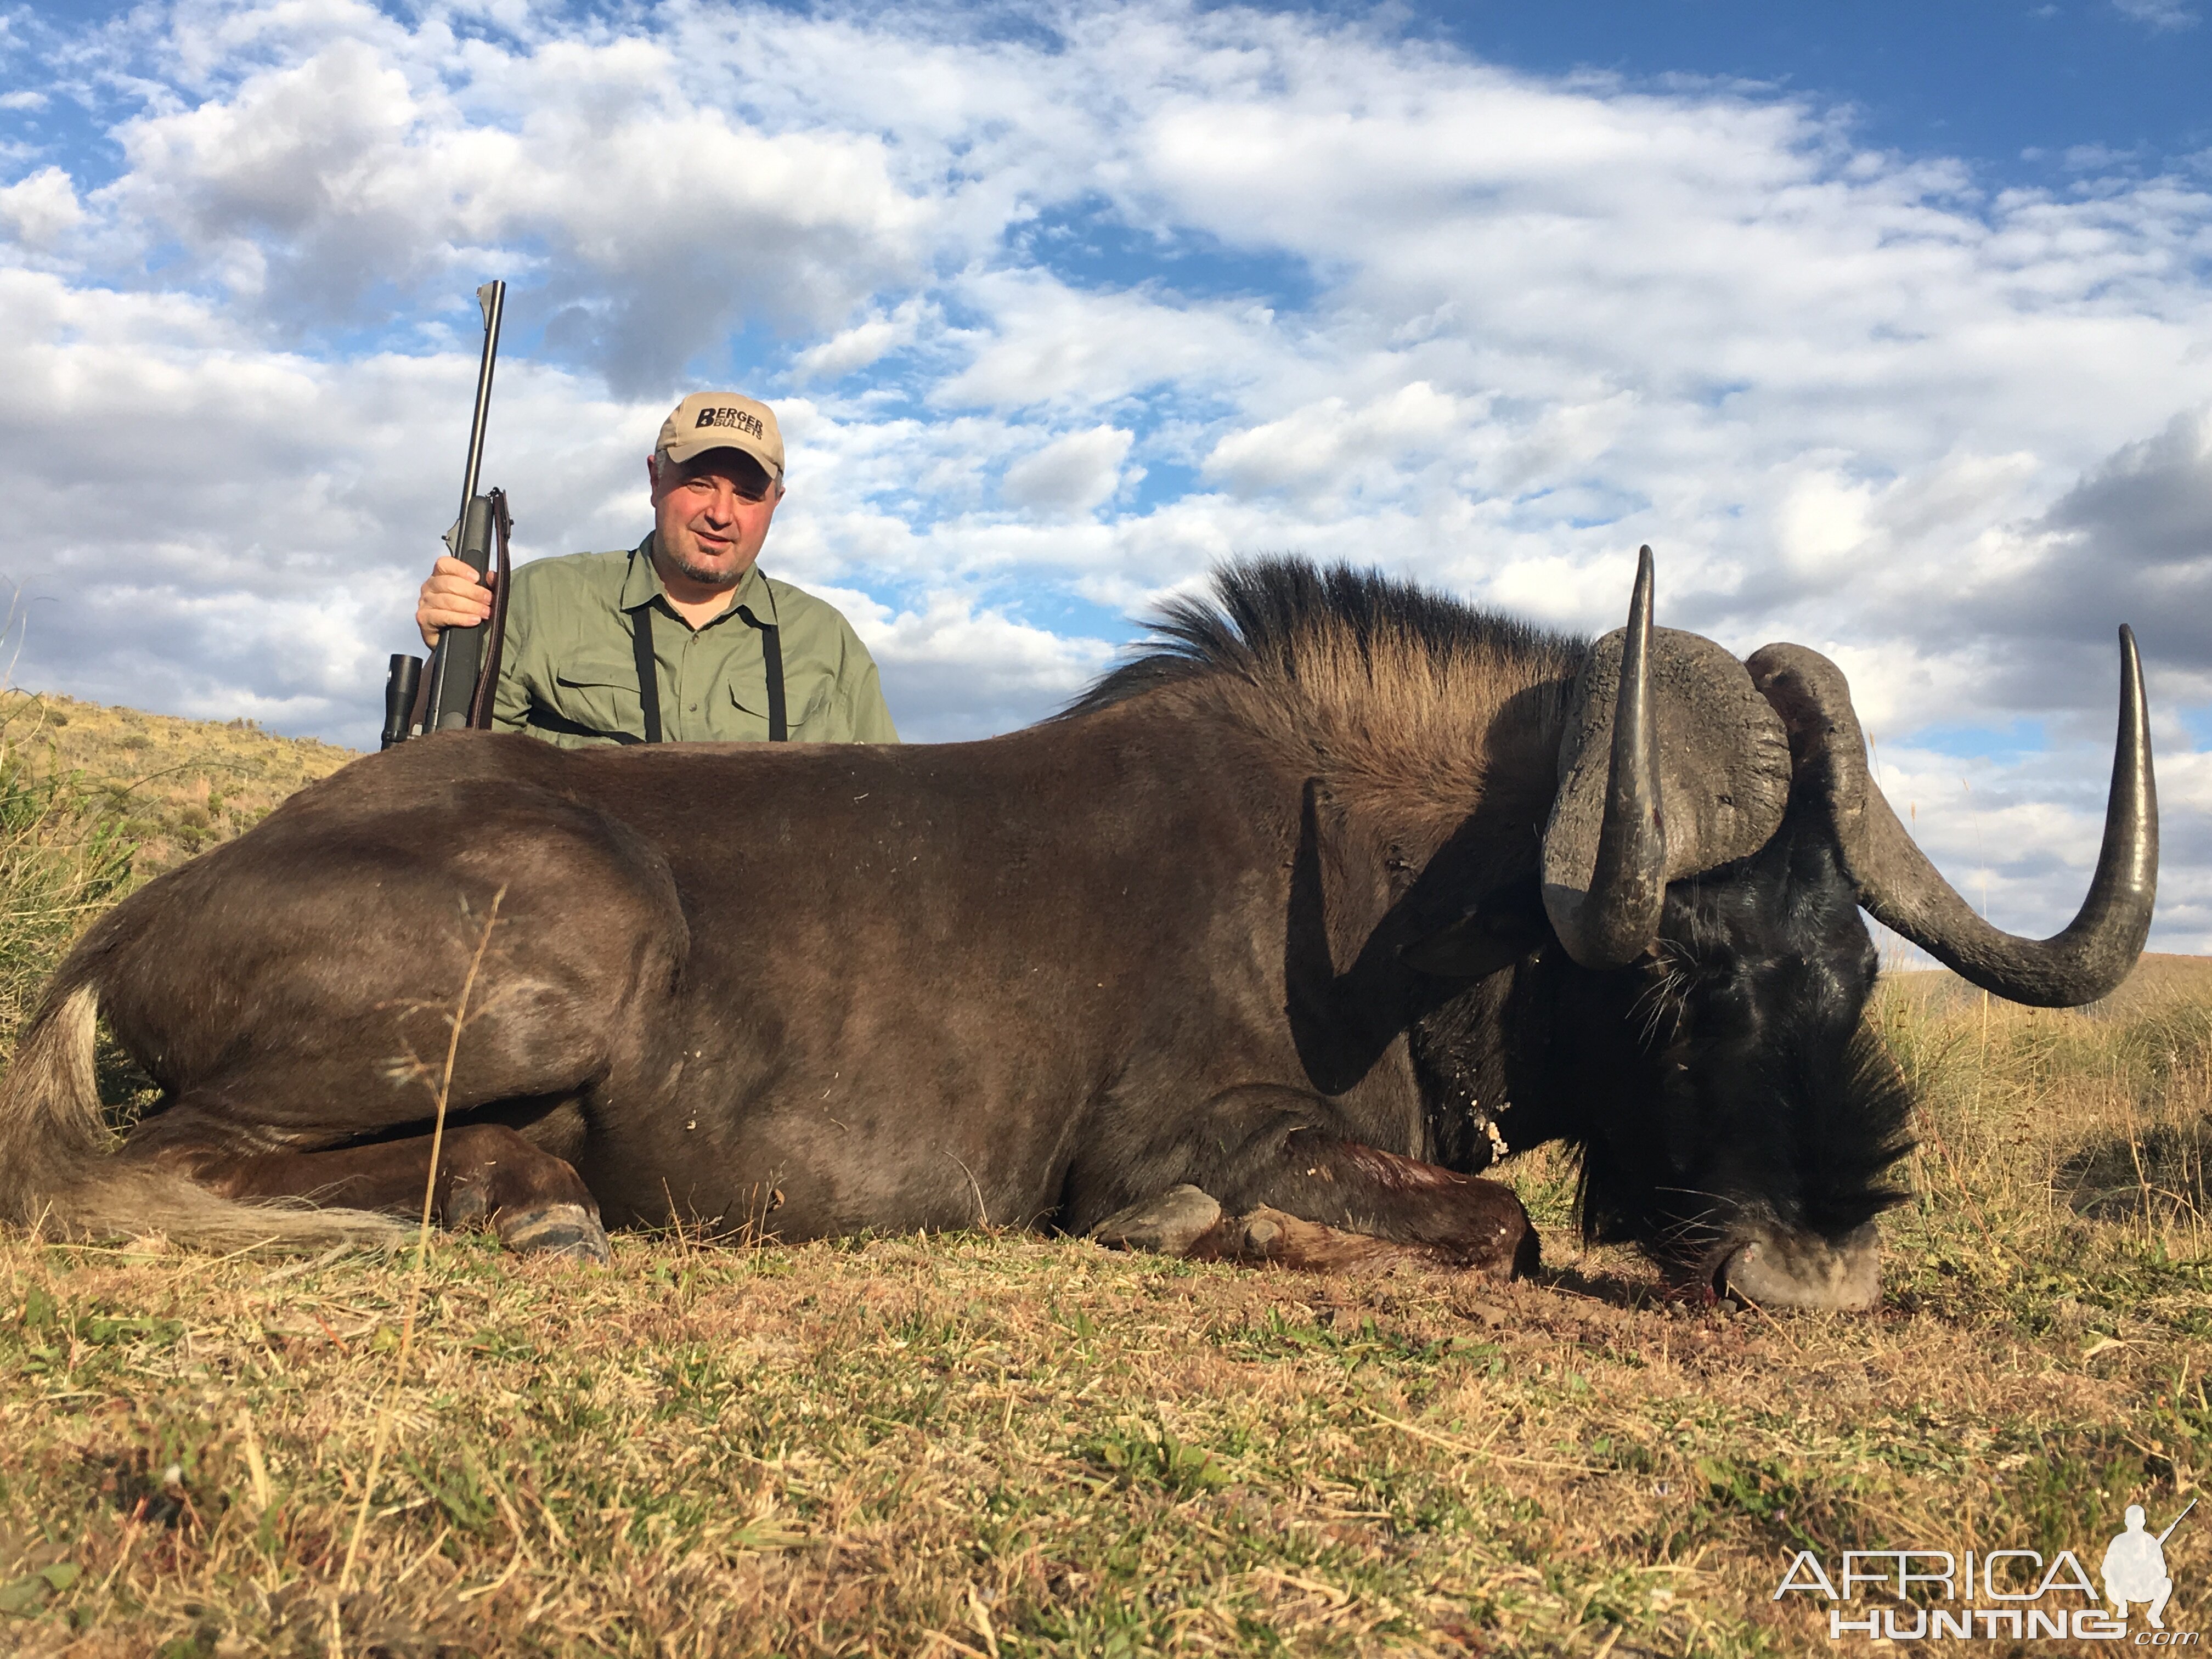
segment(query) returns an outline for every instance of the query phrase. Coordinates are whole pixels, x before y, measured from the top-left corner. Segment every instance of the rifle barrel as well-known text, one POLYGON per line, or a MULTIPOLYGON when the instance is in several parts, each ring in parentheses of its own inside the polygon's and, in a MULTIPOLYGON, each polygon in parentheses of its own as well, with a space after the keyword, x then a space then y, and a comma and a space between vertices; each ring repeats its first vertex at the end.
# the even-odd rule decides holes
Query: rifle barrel
MULTIPOLYGON (((447 535, 448 550, 484 580, 492 562, 493 514, 490 500, 477 494, 502 316, 506 283, 495 278, 476 290, 485 328, 461 504, 453 530, 447 535)), ((424 672, 428 680, 422 729, 425 732, 466 726, 486 653, 486 629, 479 623, 442 629, 424 672)))
POLYGON ((2158 1537, 2157 1540, 2161 1546, 2195 1506, 2197 1500, 2192 1497, 2190 1502, 2175 1519, 2158 1537))
POLYGON ((477 494, 507 285, 503 280, 495 279, 480 287, 477 292, 484 321, 484 335, 459 515, 465 515, 470 501, 477 494))

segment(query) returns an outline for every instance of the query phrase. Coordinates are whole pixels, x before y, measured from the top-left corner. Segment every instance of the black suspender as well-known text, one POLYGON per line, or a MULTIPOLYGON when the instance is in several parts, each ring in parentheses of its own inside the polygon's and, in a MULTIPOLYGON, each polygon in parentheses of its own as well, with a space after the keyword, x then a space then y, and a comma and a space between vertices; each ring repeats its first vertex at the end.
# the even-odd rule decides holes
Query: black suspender
POLYGON ((663 740, 655 659, 652 643, 652 603, 639 605, 632 613, 634 653, 641 706, 644 741, 653 744, 663 740))
POLYGON ((738 606, 738 617, 761 634, 768 698, 769 741, 775 742, 787 741, 787 732, 784 678, 778 625, 759 622, 746 606, 738 606))
MULTIPOLYGON (((659 743, 664 741, 655 661, 652 641, 652 604, 648 602, 632 611, 634 654, 641 701, 645 743, 659 743)), ((762 635, 768 703, 769 741, 788 741, 783 668, 778 626, 759 621, 746 606, 738 606, 738 616, 762 635)))

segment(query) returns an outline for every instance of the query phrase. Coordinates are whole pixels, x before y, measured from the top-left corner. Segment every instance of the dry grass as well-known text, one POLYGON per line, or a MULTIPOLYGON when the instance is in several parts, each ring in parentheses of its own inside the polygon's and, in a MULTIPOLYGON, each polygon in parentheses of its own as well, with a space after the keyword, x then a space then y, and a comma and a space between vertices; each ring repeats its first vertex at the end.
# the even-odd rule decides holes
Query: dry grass
MULTIPOLYGON (((1502 1288, 1422 1273, 1347 1282, 1113 1255, 1079 1243, 973 1234, 740 1251, 629 1236, 603 1272, 514 1261, 478 1238, 440 1239, 426 1263, 411 1356, 397 1368, 412 1257, 281 1262, 0 1240, 0 1647, 33 1654, 1107 1655, 1229 1653, 1756 1654, 1833 1651, 1814 1603, 1768 1599, 1793 1548, 2101 1547, 2130 1500, 2169 1515, 2211 1451, 2202 1137, 2212 1083, 2212 975, 2170 962, 2087 1015, 1989 1006, 1931 975, 1888 981, 1879 1014, 1923 1103, 1911 1200, 1887 1220, 1891 1292, 1875 1317, 1669 1316, 1632 1257, 1576 1254, 1564 1225, 1570 1170, 1540 1153, 1511 1170, 1547 1235, 1553 1263, 1538 1282, 1502 1288), (378 1418, 391 1401, 392 1449, 365 1492, 378 1418), (336 1588, 362 1500, 369 1516, 346 1595, 336 1588)), ((2212 1576, 2212 1528, 2190 1523, 2167 1546, 2179 1589, 2167 1624, 2191 1630, 2212 1576)))
MULTIPOLYGON (((9 1048, 64 948, 98 911, 132 887, 250 828, 290 794, 357 757, 355 752, 314 740, 279 738, 244 720, 218 725, 0 688, 0 1037, 9 1048)), ((100 1060, 104 1078, 125 1079, 130 1068, 105 1045, 100 1060)))
POLYGON ((71 939, 130 878, 131 846, 99 793, 54 763, 47 739, 52 732, 36 708, 0 696, 0 1030, 10 1037, 27 1017, 47 972, 71 939))
POLYGON ((358 757, 355 751, 314 740, 281 738, 244 719, 220 725, 73 700, 56 695, 0 690, 0 738, 21 764, 41 778, 66 781, 118 836, 136 846, 135 871, 141 880, 159 874, 201 850, 248 829, 288 795, 358 757))

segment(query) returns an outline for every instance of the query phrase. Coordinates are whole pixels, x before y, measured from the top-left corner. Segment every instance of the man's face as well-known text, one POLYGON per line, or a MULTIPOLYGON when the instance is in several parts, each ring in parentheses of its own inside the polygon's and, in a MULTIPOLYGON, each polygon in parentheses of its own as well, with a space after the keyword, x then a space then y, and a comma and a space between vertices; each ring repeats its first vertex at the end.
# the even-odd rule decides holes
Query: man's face
POLYGON ((679 465, 659 457, 647 458, 658 544, 662 556, 686 578, 711 587, 732 587, 756 562, 783 490, 751 457, 732 449, 712 450, 679 465))

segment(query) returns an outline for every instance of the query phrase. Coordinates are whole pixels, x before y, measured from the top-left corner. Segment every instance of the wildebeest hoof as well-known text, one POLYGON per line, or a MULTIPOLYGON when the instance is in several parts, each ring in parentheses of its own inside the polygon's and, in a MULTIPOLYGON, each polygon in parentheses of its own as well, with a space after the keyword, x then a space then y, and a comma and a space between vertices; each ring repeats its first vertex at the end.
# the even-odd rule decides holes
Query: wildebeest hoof
POLYGON ((1119 1212, 1097 1224, 1089 1236, 1110 1247, 1181 1257, 1220 1222, 1222 1212, 1218 1201, 1196 1186, 1183 1184, 1119 1212))
POLYGON ((1273 1213, 1264 1209, 1241 1218, 1237 1225, 1241 1230, 1238 1241, 1244 1254, 1263 1258, 1284 1235, 1285 1230, 1273 1213))
POLYGON ((557 1203, 531 1210, 501 1212, 495 1225, 503 1245, 519 1254, 544 1255, 605 1265, 611 1259, 606 1234, 597 1215, 579 1204, 557 1203))

